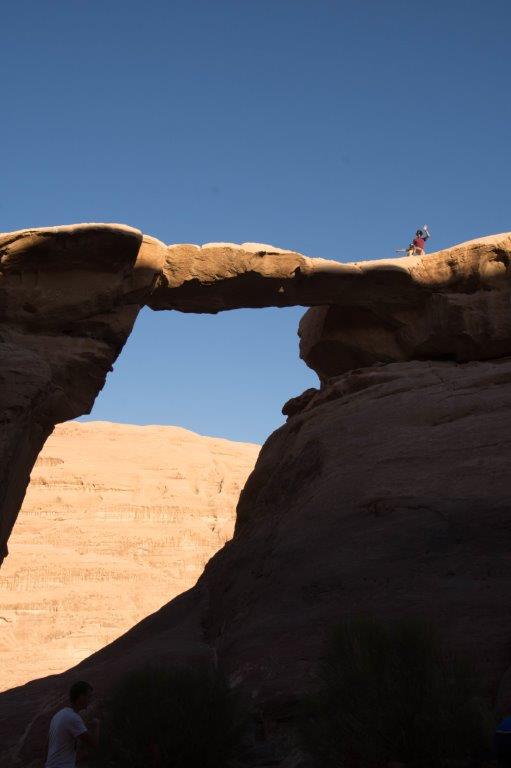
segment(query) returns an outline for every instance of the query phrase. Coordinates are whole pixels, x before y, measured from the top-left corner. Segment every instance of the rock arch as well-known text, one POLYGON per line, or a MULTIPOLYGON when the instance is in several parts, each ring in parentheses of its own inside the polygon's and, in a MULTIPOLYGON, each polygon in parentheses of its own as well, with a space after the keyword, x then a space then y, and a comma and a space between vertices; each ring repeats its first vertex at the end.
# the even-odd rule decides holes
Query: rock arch
POLYGON ((510 279, 511 233, 480 239, 424 257, 349 263, 309 258, 298 253, 259 244, 167 245, 131 227, 115 224, 83 224, 17 231, 0 235, 0 563, 7 553, 7 544, 37 455, 55 424, 88 412, 131 331, 141 307, 188 312, 210 313, 239 308, 298 305, 312 307, 301 322, 301 356, 324 380, 343 371, 380 362, 443 358, 463 360, 486 359, 511 354, 510 279))

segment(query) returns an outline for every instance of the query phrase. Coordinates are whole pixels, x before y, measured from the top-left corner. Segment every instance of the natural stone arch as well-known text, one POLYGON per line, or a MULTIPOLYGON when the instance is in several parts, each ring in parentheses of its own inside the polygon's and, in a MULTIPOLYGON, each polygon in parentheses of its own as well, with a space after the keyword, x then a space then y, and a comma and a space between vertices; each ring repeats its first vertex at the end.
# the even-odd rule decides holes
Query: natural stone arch
POLYGON ((509 315, 509 259, 511 252, 511 234, 477 240, 425 257, 342 264, 260 244, 167 245, 133 228, 115 224, 83 224, 21 231, 0 235, 0 467, 0 563, 7 552, 7 540, 18 513, 35 459, 55 424, 88 412, 131 331, 141 306, 207 314, 237 308, 300 306, 311 307, 301 325, 301 356, 324 378, 361 365, 419 358, 483 359, 511 354, 511 321, 509 315))

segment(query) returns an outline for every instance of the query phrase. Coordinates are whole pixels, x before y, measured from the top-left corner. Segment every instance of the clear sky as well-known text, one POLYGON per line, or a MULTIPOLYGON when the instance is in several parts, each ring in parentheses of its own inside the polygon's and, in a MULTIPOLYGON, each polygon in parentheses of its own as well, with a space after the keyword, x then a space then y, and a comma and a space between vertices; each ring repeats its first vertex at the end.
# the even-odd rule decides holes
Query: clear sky
MULTIPOLYGON (((432 231, 431 250, 484 234, 510 230, 511 48, 511 1, 501 0, 19 0, 1 3, 0 231, 84 221, 124 222, 169 242, 259 241, 344 261, 387 257, 408 243, 414 230, 426 222, 432 231)), ((92 417, 134 423, 165 423, 185 426, 198 432, 260 442, 280 423, 282 403, 317 381, 298 358, 296 328, 302 309, 236 311, 212 317, 144 312, 92 412, 92 417)))

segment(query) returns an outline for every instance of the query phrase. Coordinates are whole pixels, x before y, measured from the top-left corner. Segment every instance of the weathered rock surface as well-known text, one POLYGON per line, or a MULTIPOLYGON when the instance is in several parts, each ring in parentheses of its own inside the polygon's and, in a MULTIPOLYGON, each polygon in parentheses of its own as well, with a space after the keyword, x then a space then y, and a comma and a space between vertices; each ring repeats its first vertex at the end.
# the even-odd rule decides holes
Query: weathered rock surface
POLYGON ((233 535, 236 504, 245 481, 257 458, 258 446, 199 436, 183 428, 123 425, 102 422, 60 424, 48 440, 36 462, 26 496, 10 544, 11 553, 0 573, 0 692, 33 679, 66 670, 104 646, 195 583, 211 556, 233 535))
POLYGON ((0 437, 0 564, 7 551, 7 543, 36 457, 55 424, 87 413, 128 336, 141 306, 190 312, 213 312, 243 307, 305 305, 320 308, 307 315, 301 326, 301 355, 316 370, 322 380, 361 365, 411 359, 486 359, 511 354, 511 327, 509 317, 509 263, 511 235, 500 235, 467 243, 426 257, 348 264, 306 257, 297 253, 259 244, 166 245, 125 225, 84 224, 0 234, 0 416, 3 428, 0 437))
MULTIPOLYGON (((511 479, 506 469, 511 453, 511 358, 496 361, 467 363, 411 362, 356 370, 333 379, 267 440, 239 501, 234 542, 214 559, 205 576, 210 606, 209 637, 234 671, 271 699, 280 692, 285 696, 303 687, 318 653, 324 631, 347 614, 372 613, 383 617, 408 613, 432 618, 448 639, 478 667, 492 694, 497 694, 502 677, 510 663, 511 614, 506 596, 511 588, 511 519, 509 513, 511 479)), ((507 706, 511 705, 511 688, 505 693, 507 706)))
POLYGON ((508 708, 511 704, 509 643, 511 616, 506 606, 511 585, 508 463, 511 419, 510 233, 474 241, 421 258, 340 264, 260 245, 166 246, 131 229, 114 225, 86 225, 0 236, 0 381, 3 431, 0 436, 0 547, 5 547, 35 456, 54 424, 87 411, 129 333, 140 306, 194 312, 213 312, 240 307, 312 305, 301 325, 301 355, 322 379, 322 389, 294 399, 284 407, 290 421, 269 438, 239 501, 234 539, 213 558, 196 586, 65 675, 37 681, 0 695, 0 744, 5 745, 1 765, 29 766, 42 747, 49 714, 76 676, 90 678, 100 695, 120 672, 150 658, 210 659, 224 663, 234 679, 245 685, 264 712, 270 734, 282 724, 316 661, 324 633, 338 618, 363 611, 389 616, 408 612, 432 617, 454 644, 479 666, 490 690, 508 708))
POLYGON ((344 289, 330 305, 310 309, 302 319, 299 330, 301 356, 323 381, 346 371, 378 362, 395 362, 418 359, 467 361, 499 358, 511 354, 511 299, 510 284, 511 234, 507 233, 461 244, 449 249, 421 257, 411 257, 386 262, 378 261, 351 265, 359 270, 358 279, 344 289))
POLYGON ((304 304, 323 302, 332 294, 327 275, 342 268, 338 263, 312 259, 280 250, 266 255, 265 247, 247 243, 247 248, 224 245, 166 247, 163 243, 132 228, 115 224, 83 224, 28 230, 0 235, 0 492, 0 564, 7 551, 7 542, 26 489, 32 465, 55 424, 89 412, 132 328, 141 306, 189 311, 212 312, 242 306, 284 306, 297 302, 303 293, 304 304))
POLYGON ((511 359, 487 362, 410 362, 371 367, 338 376, 316 394, 310 392, 285 425, 267 440, 238 505, 235 537, 209 563, 197 586, 66 675, 38 681, 0 696, 0 743, 7 744, 4 764, 29 766, 42 745, 49 715, 72 678, 89 677, 101 692, 117 673, 150 657, 168 656, 181 661, 211 656, 226 666, 234 680, 244 683, 262 710, 270 739, 288 728, 294 699, 307 685, 326 631, 344 616, 368 612, 384 617, 405 613, 433 618, 447 637, 479 667, 491 693, 507 708, 511 705, 510 688, 500 684, 510 664, 511 519, 509 513, 511 482, 508 470, 511 436, 511 359))
POLYGON ((0 416, 2 428, 0 432, 0 562, 5 555, 7 541, 23 498, 34 461, 55 424, 89 412, 108 372, 130 333, 141 305, 139 294, 149 289, 155 278, 155 271, 147 265, 147 252, 155 262, 154 254, 158 249, 151 238, 144 238, 139 231, 119 225, 78 225, 39 230, 29 230, 0 236, 0 416))

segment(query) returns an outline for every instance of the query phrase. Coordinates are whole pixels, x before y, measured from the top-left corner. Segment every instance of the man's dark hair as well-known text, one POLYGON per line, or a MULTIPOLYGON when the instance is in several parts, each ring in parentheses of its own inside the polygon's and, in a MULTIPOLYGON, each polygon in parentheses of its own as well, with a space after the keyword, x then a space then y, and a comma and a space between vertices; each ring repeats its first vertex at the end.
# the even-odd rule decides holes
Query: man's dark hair
POLYGON ((88 683, 84 681, 79 681, 74 683, 71 687, 69 691, 69 697, 72 703, 76 702, 79 697, 92 691, 92 686, 88 683))

